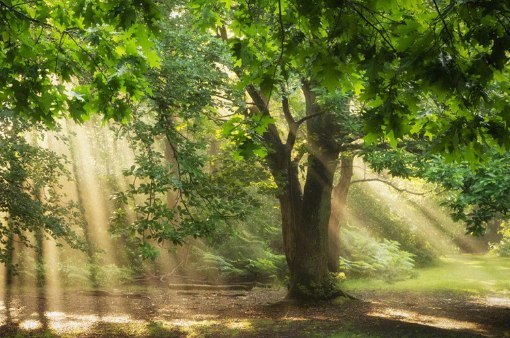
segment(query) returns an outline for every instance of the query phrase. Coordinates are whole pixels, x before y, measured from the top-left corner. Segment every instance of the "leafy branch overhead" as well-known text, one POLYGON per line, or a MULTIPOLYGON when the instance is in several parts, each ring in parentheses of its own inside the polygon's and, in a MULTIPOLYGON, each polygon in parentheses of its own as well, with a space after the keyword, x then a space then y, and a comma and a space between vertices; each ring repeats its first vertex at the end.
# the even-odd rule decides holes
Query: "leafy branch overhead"
POLYGON ((510 111, 509 97, 510 5, 505 1, 434 1, 417 3, 413 1, 361 1, 289 0, 248 2, 240 1, 215 1, 193 0, 200 27, 206 28, 227 26, 226 32, 237 63, 243 67, 240 81, 257 85, 266 93, 270 93, 280 79, 288 79, 295 71, 311 74, 320 79, 324 87, 354 94, 364 105, 364 113, 366 140, 373 142, 381 138, 394 144, 406 135, 428 136, 435 144, 435 150, 453 157, 472 160, 483 155, 483 144, 496 144, 507 149, 510 145, 508 116, 510 111))
POLYGON ((157 66, 159 62, 152 36, 157 29, 159 12, 155 2, 151 0, 133 1, 89 1, 85 0, 71 1, 20 1, 2 0, 0 4, 0 101, 3 109, 12 110, 21 116, 51 124, 60 116, 67 115, 78 121, 83 121, 92 113, 101 112, 105 118, 124 119, 131 113, 128 102, 141 100, 149 88, 145 75, 149 68, 157 66))

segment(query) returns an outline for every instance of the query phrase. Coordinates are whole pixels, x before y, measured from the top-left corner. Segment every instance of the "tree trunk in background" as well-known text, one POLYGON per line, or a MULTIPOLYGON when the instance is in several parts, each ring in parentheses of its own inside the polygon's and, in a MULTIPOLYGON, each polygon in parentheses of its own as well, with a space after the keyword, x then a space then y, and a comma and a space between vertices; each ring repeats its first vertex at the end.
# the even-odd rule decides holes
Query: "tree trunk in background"
POLYGON ((35 242, 34 250, 35 252, 36 276, 36 284, 37 288, 44 288, 46 279, 46 274, 44 258, 44 236, 43 231, 40 227, 36 227, 34 232, 35 242))
MULTIPOLYGON (((44 236, 43 229, 39 226, 34 229, 35 244, 34 249, 35 253, 36 271, 36 284, 39 289, 44 288, 46 279, 46 274, 44 256, 44 236)), ((42 203, 41 193, 41 189, 38 182, 35 187, 35 199, 42 203)))
MULTIPOLYGON (((179 175, 178 170, 178 164, 174 148, 172 146, 168 138, 164 136, 163 140, 164 144, 164 148, 165 160, 172 165, 173 170, 175 175, 179 175)), ((167 191, 167 204, 169 208, 174 208, 178 201, 179 196, 177 191, 171 189, 167 191)))
POLYGON ((328 249, 328 267, 330 272, 339 272, 339 261, 341 249, 340 244, 340 229, 345 223, 346 212, 345 207, 351 180, 353 175, 353 157, 341 157, 340 175, 340 179, 336 186, 333 188, 331 205, 331 215, 329 221, 329 226, 328 230, 329 234, 328 249))
POLYGON ((14 235, 11 222, 7 218, 7 226, 9 231, 7 237, 5 246, 7 254, 5 265, 6 269, 5 273, 6 285, 9 286, 13 285, 14 279, 14 252, 15 254, 14 245, 14 235))
MULTIPOLYGON (((183 274, 189 258, 190 251, 193 246, 194 239, 189 239, 186 244, 178 247, 170 253, 170 251, 167 252, 175 263, 175 266, 169 271, 164 273, 182 272, 183 274)), ((172 175, 179 177, 179 167, 177 150, 171 143, 169 138, 166 134, 163 138, 165 159, 172 167, 172 175)), ((167 207, 174 210, 179 202, 179 192, 175 190, 169 189, 167 192, 167 207)), ((176 212, 175 217, 178 221, 178 215, 176 212)))

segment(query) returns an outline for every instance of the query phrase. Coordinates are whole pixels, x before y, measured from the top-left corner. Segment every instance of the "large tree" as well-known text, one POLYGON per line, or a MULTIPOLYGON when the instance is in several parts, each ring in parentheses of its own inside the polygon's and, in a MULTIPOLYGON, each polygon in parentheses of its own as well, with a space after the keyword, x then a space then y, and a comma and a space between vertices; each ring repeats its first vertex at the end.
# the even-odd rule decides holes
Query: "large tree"
POLYGON ((201 26, 213 30, 230 45, 235 62, 234 70, 250 98, 244 118, 253 122, 264 121, 268 126, 261 136, 268 151, 266 164, 279 188, 284 246, 290 273, 289 298, 330 298, 341 293, 334 286, 328 270, 328 222, 331 216, 331 193, 339 155, 349 151, 349 125, 341 112, 350 109, 329 109, 326 100, 332 92, 355 97, 362 105, 365 139, 369 144, 383 139, 396 146, 398 140, 410 134, 419 138, 428 137, 435 150, 454 156, 472 159, 483 152, 483 145, 508 146, 508 125, 506 115, 508 111, 508 51, 510 47, 508 4, 483 1, 451 2, 433 1, 429 3, 374 1, 311 1, 289 0, 249 2, 194 0, 194 4, 201 26), (305 103, 301 113, 291 110, 288 97, 299 88, 305 103), (275 102, 280 104, 284 122, 277 121, 275 102), (305 161, 306 173, 300 178, 301 157, 305 161), (296 149, 296 139, 301 136, 306 144, 296 149))

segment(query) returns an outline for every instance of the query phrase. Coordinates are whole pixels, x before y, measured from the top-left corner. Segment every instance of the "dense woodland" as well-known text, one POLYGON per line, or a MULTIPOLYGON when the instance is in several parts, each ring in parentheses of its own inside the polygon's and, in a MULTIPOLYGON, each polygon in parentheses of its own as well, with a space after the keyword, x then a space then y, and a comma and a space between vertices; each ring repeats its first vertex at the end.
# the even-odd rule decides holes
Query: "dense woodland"
MULTIPOLYGON (((195 291, 253 290, 251 305, 265 300, 347 314, 365 297, 367 287, 388 288, 397 299, 413 298, 398 287, 421 293, 422 278, 441 280, 448 268, 462 292, 496 292, 508 310, 510 239, 510 155, 510 3, 503 1, 264 0, 106 0, 44 1, 0 0, 0 267, 1 278, 0 335, 59 334, 40 301, 36 307, 40 317, 34 331, 21 327, 22 319, 14 320, 9 303, 16 295, 22 299, 34 292, 47 302, 68 290, 100 296, 132 296, 169 289, 195 291), (463 275, 464 267, 489 271, 463 275)), ((493 312, 493 331, 460 331, 458 322, 442 333, 407 327, 391 333, 430 336, 509 333, 508 314, 493 312)), ((378 329, 371 333, 320 327, 316 333, 283 327, 282 336, 385 336, 384 324, 378 323, 378 329)), ((101 326, 95 332, 68 331, 68 335, 180 336, 194 333, 169 331, 111 332, 101 326)), ((431 302, 448 312, 444 294, 439 283, 434 285, 431 302)), ((232 331, 226 335, 273 336, 277 325, 256 331, 232 331)), ((217 336, 225 332, 205 329, 194 335, 217 336)), ((179 290, 172 298, 177 304, 188 297, 179 290)), ((144 314, 153 325, 157 316, 145 310, 144 314)), ((98 309, 84 308, 83 312, 98 313, 98 309)))

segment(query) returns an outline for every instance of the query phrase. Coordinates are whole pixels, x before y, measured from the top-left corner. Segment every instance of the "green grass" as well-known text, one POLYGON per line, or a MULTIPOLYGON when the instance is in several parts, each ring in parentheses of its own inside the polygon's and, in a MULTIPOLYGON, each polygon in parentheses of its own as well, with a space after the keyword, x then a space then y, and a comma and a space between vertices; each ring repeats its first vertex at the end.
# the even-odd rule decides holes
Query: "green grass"
POLYGON ((438 263, 431 267, 418 270, 418 276, 415 278, 390 284, 381 280, 365 279, 359 279, 347 280, 342 283, 343 288, 349 291, 374 290, 399 291, 414 291, 418 292, 423 291, 443 291, 464 292, 476 294, 499 293, 510 293, 510 258, 506 258, 486 255, 457 255, 455 256, 448 256, 440 259, 438 263))

